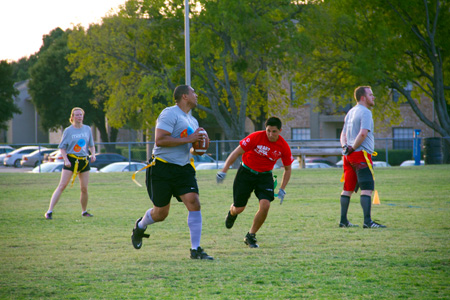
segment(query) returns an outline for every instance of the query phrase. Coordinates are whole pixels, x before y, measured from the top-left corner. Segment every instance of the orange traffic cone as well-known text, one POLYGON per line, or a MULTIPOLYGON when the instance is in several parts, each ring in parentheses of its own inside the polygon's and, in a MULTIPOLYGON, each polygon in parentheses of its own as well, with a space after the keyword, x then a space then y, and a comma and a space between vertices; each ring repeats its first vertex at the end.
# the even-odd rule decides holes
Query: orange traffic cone
POLYGON ((373 201, 373 204, 376 205, 380 205, 380 201, 379 196, 377 190, 375 190, 373 201))

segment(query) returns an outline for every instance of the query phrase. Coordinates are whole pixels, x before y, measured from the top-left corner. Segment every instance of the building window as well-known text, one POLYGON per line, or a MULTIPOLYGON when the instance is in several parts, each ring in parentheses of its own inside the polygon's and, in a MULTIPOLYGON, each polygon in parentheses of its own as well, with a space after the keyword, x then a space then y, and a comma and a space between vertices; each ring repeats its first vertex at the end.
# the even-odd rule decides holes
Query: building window
POLYGON ((310 128, 292 128, 291 131, 292 140, 307 140, 311 139, 311 137, 310 128))
POLYGON ((290 92, 289 90, 290 94, 290 101, 291 105, 295 105, 294 104, 296 100, 296 96, 294 88, 294 85, 292 81, 289 82, 290 92))
POLYGON ((393 128, 393 139, 394 137, 393 145, 393 149, 412 149, 413 147, 414 130, 411 128, 393 128))

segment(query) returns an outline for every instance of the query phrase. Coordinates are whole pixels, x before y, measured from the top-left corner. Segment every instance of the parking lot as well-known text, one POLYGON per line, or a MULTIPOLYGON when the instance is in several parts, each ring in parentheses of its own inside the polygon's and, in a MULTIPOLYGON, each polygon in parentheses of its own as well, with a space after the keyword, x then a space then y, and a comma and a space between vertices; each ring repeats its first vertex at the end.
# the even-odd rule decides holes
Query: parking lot
POLYGON ((0 173, 19 173, 28 172, 32 170, 34 168, 28 167, 24 167, 20 168, 10 167, 0 166, 0 173))

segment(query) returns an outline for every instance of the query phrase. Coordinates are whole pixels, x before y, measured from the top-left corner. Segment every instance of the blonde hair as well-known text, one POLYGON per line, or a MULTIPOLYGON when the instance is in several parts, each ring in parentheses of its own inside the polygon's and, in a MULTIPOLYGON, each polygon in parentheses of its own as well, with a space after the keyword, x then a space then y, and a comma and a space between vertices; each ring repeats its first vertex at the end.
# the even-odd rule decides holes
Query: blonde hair
POLYGON ((74 111, 78 110, 82 111, 83 115, 83 117, 85 113, 83 109, 79 107, 74 107, 71 112, 71 114, 69 120, 72 125, 73 123, 73 119, 74 111))

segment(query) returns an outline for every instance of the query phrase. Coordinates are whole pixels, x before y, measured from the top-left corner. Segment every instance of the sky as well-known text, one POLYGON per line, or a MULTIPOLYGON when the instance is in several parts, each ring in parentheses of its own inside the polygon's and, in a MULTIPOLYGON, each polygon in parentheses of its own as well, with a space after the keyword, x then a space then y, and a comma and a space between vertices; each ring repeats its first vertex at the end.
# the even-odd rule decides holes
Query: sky
POLYGON ((0 60, 16 61, 21 58, 36 53, 42 45, 42 39, 43 35, 47 34, 52 30, 58 27, 65 30, 79 24, 86 28, 92 23, 100 23, 102 17, 106 16, 112 9, 117 10, 118 6, 124 4, 127 0, 0 0, 0 60))

